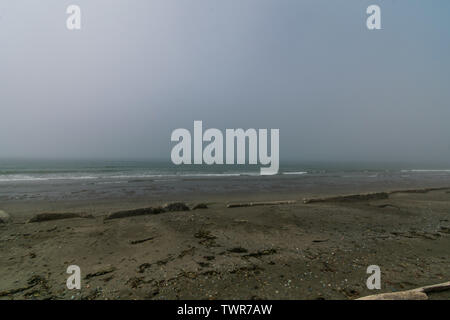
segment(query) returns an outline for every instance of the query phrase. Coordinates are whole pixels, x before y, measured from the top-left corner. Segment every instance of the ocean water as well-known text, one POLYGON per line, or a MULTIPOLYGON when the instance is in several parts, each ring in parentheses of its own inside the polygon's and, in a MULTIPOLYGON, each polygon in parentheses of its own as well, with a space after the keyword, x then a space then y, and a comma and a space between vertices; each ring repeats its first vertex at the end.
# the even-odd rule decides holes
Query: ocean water
MULTIPOLYGON (((94 180, 103 181, 131 179, 171 179, 179 177, 217 177, 250 176, 259 175, 260 169, 260 165, 235 165, 231 166, 227 165, 187 165, 177 166, 170 163, 159 161, 130 161, 84 160, 73 161, 67 160, 4 160, 0 162, 0 183, 15 182, 22 182, 60 180, 94 180)), ((289 166, 281 174, 301 175, 308 173, 298 168, 289 166)))
MULTIPOLYGON (((101 160, 19 160, 0 160, 0 183, 69 180, 91 180, 99 182, 105 182, 117 180, 150 179, 170 179, 194 177, 220 177, 259 176, 261 165, 185 165, 177 166, 168 162, 158 161, 123 161, 101 160)), ((392 174, 406 175, 411 174, 425 174, 450 176, 450 169, 444 168, 422 168, 407 167, 397 164, 370 164, 346 163, 342 164, 322 163, 288 163, 280 165, 279 175, 288 175, 292 176, 309 174, 338 175, 342 177, 358 174, 369 176, 392 174)))
POLYGON ((228 194, 233 196, 254 193, 273 195, 280 194, 332 194, 432 187, 450 187, 450 170, 444 167, 395 165, 358 163, 281 163, 279 173, 273 176, 260 176, 260 165, 236 165, 186 165, 176 166, 169 162, 145 161, 75 160, 0 160, 0 209, 4 201, 49 200, 80 200, 117 199, 139 197, 149 199, 179 198, 189 195, 189 199, 193 197, 202 197, 208 194, 228 194))

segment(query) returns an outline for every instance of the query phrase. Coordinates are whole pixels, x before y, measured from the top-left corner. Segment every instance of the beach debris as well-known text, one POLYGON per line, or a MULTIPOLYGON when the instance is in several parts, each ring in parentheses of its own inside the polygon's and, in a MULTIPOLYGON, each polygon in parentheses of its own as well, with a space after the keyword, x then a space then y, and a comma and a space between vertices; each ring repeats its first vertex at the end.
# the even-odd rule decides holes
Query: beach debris
POLYGON ((175 202, 173 203, 169 203, 163 206, 163 210, 167 212, 185 211, 189 211, 190 210, 188 206, 185 203, 181 202, 175 202))
POLYGON ((0 297, 8 296, 14 294, 21 292, 22 292, 29 289, 33 287, 34 286, 27 286, 25 287, 24 287, 13 289, 8 290, 0 291, 0 297))
POLYGON ((131 241, 129 242, 134 245, 134 244, 138 244, 149 241, 154 239, 156 237, 149 237, 144 239, 131 241))
POLYGON ((43 222, 48 221, 65 219, 78 218, 93 218, 93 216, 89 214, 81 213, 38 213, 28 221, 28 223, 43 222))
POLYGON ((248 258, 251 257, 258 258, 262 256, 276 254, 277 252, 277 250, 275 249, 263 249, 265 250, 260 250, 256 252, 250 253, 243 256, 244 257, 248 258))
MULTIPOLYGON (((356 288, 352 287, 348 287, 338 290, 343 294, 349 299, 353 299, 357 298, 360 294, 358 290, 356 288)), ((347 279, 344 280, 347 282, 347 279)))
POLYGON ((207 268, 211 266, 211 264, 207 262, 203 262, 199 261, 201 262, 197 262, 198 265, 203 268, 207 268))
POLYGON ((180 255, 179 253, 178 258, 182 258, 187 255, 188 255, 192 256, 194 253, 196 249, 195 247, 191 247, 189 248, 184 250, 180 252, 180 255))
POLYGON ((337 196, 332 197, 320 198, 307 198, 303 199, 303 203, 305 204, 323 202, 354 202, 372 200, 377 200, 386 199, 389 197, 389 193, 385 192, 379 192, 377 193, 357 194, 337 196))
POLYGON ((362 297, 355 300, 427 300, 428 298, 427 293, 444 291, 446 290, 450 290, 450 281, 443 283, 421 287, 415 289, 397 292, 388 293, 384 293, 362 297))
POLYGON ((152 264, 150 263, 144 263, 138 266, 138 272, 140 273, 144 273, 144 271, 152 266, 152 264))
POLYGON ((2 210, 0 210, 0 224, 3 223, 7 224, 6 223, 10 222, 11 219, 9 214, 2 210))
POLYGON ((421 238, 431 240, 435 240, 441 237, 441 236, 438 232, 434 233, 427 232, 425 231, 412 230, 405 232, 401 232, 397 231, 391 232, 392 235, 400 237, 413 238, 421 238))
POLYGON ((145 283, 144 277, 132 277, 125 283, 131 286, 130 287, 134 289, 138 288, 141 284, 145 283))
POLYGON ((264 272, 264 268, 257 266, 259 265, 253 264, 252 265, 239 267, 227 271, 231 274, 243 274, 246 276, 253 274, 260 274, 263 270, 264 272))
POLYGON ((160 292, 158 288, 155 288, 151 290, 150 291, 148 294, 147 298, 152 298, 159 294, 160 292))
POLYGON ((279 201, 259 202, 254 202, 244 203, 228 204, 227 207, 228 208, 249 207, 256 206, 281 205, 288 204, 293 204, 297 202, 294 200, 287 200, 285 201, 279 201))
POLYGON ((206 209, 208 208, 207 204, 203 203, 198 203, 200 204, 195 205, 192 210, 202 209, 206 209))
POLYGON ((200 239, 199 244, 205 245, 206 247, 210 247, 217 246, 215 242, 215 241, 217 238, 216 236, 212 235, 210 231, 205 230, 201 230, 194 234, 194 236, 195 238, 200 239))
POLYGON ((205 230, 201 230, 194 234, 194 237, 200 239, 213 240, 217 238, 216 236, 212 235, 210 231, 205 230))
POLYGON ((247 253, 248 251, 247 249, 240 247, 237 247, 233 248, 226 250, 231 253, 247 253))
POLYGON ((138 273, 144 273, 146 270, 147 269, 152 267, 153 265, 160 266, 160 267, 165 265, 170 262, 173 261, 173 257, 171 254, 164 259, 159 260, 154 263, 144 263, 138 266, 138 273))
POLYGON ((38 275, 35 275, 33 276, 27 280, 27 286, 3 291, 0 291, 0 297, 7 296, 26 291, 34 287, 39 285, 43 287, 41 288, 48 291, 48 284, 46 279, 42 276, 38 275))
POLYGON ((106 265, 108 266, 102 266, 98 268, 94 272, 90 273, 85 276, 85 279, 89 279, 91 278, 100 276, 114 272, 116 269, 116 268, 110 265, 106 265))
MULTIPOLYGON (((97 288, 90 289, 88 293, 81 296, 81 300, 93 300, 98 299, 101 295, 103 291, 100 287, 95 287, 97 288)), ((74 298, 74 296, 71 297, 74 298)))
POLYGON ((450 227, 442 226, 441 225, 439 232, 443 233, 450 234, 450 227))
POLYGON ((330 239, 315 239, 311 241, 314 243, 319 243, 328 241, 330 239))

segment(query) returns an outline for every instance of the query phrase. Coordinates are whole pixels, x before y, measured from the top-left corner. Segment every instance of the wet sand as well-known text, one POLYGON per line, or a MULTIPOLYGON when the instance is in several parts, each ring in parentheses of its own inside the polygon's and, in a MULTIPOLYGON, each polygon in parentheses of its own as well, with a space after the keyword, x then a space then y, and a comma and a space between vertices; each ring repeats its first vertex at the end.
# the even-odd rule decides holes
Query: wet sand
MULTIPOLYGON (((106 216, 112 212, 130 209, 162 206, 165 199, 131 198, 47 200, 11 201, 3 203, 3 209, 11 214, 12 222, 0 225, 0 299, 352 299, 377 293, 405 290, 450 280, 450 189, 419 189, 415 192, 389 192, 386 197, 359 197, 342 201, 342 197, 307 203, 302 202, 305 195, 294 192, 262 192, 216 195, 201 193, 177 198, 191 208, 200 202, 207 203, 207 209, 167 212, 107 220, 106 216), (93 216, 29 223, 25 222, 39 212, 85 213, 93 216), (366 286, 366 267, 377 264, 381 269, 382 290, 369 290, 366 286), (66 268, 74 264, 80 266, 82 275, 82 290, 68 290, 66 268), (226 204, 270 200, 296 200, 292 202, 271 205, 228 208, 226 204)), ((428 295, 430 299, 450 299, 450 291, 428 295)), ((336 193, 322 192, 321 197, 335 197, 336 193)))

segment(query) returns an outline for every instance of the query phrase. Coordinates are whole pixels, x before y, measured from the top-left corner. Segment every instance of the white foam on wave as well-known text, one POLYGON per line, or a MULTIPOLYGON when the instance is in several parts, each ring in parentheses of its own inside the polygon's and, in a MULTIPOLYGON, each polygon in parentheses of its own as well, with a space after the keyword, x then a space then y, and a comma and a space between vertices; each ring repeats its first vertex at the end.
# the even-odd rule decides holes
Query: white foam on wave
POLYGON ((126 181, 103 181, 105 182, 101 182, 95 183, 99 185, 114 184, 120 184, 128 182, 126 181))
POLYGON ((49 176, 45 177, 39 176, 15 175, 3 175, 5 176, 0 176, 0 182, 21 182, 21 181, 25 182, 30 181, 28 182, 35 181, 40 181, 61 180, 82 180, 95 179, 99 177, 89 176, 49 176))
POLYGON ((401 170, 402 173, 413 172, 424 172, 422 173, 431 172, 443 172, 450 173, 450 169, 405 169, 401 170))
POLYGON ((256 175, 260 175, 257 173, 253 173, 250 172, 246 173, 187 173, 165 174, 146 174, 124 175, 106 176, 102 178, 121 179, 128 179, 132 178, 136 179, 143 178, 163 178, 168 177, 166 178, 189 177, 228 177, 239 176, 256 175))
POLYGON ((226 177, 245 176, 256 176, 260 175, 259 173, 251 172, 248 172, 244 173, 205 173, 187 174, 183 174, 180 176, 187 177, 226 177))
MULTIPOLYGON (((260 174, 252 172, 236 173, 191 173, 187 172, 185 173, 149 174, 141 173, 137 174, 109 175, 38 175, 33 176, 31 175, 25 175, 21 174, 15 175, 0 175, 0 182, 31 182, 38 181, 71 180, 90 180, 94 179, 101 180, 111 180, 118 179, 122 180, 131 179, 148 179, 159 178, 163 180, 166 178, 170 179, 171 178, 202 177, 227 177, 250 176, 256 176, 260 174)), ((114 183, 112 181, 97 182, 100 184, 106 183, 104 184, 114 183)), ((122 183, 125 181, 120 181, 118 182, 122 183)))
POLYGON ((299 171, 297 172, 284 172, 281 174, 288 175, 303 175, 308 173, 303 171, 299 171))

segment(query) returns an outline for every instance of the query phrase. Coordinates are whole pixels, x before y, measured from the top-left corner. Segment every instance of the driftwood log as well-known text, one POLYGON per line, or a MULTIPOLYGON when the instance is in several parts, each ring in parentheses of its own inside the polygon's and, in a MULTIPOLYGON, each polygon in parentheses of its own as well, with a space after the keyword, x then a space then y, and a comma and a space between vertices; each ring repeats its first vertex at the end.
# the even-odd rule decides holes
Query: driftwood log
POLYGON ((381 192, 377 193, 357 194, 337 196, 324 198, 307 198, 303 199, 303 203, 305 204, 314 203, 337 202, 355 202, 359 201, 378 200, 387 199, 389 196, 389 194, 385 192, 381 192))
POLYGON ((449 187, 443 187, 439 188, 414 189, 400 190, 396 190, 385 192, 364 193, 360 194, 341 195, 323 198, 306 198, 302 200, 304 204, 314 203, 335 202, 351 202, 364 201, 377 200, 388 199, 390 195, 394 194, 403 193, 427 193, 433 191, 439 191, 446 190, 450 189, 449 187))
POLYGON ((442 283, 418 288, 410 290, 390 293, 385 293, 373 295, 362 297, 355 300, 427 300, 428 298, 427 293, 433 292, 437 292, 441 291, 450 290, 450 281, 448 282, 442 283))

